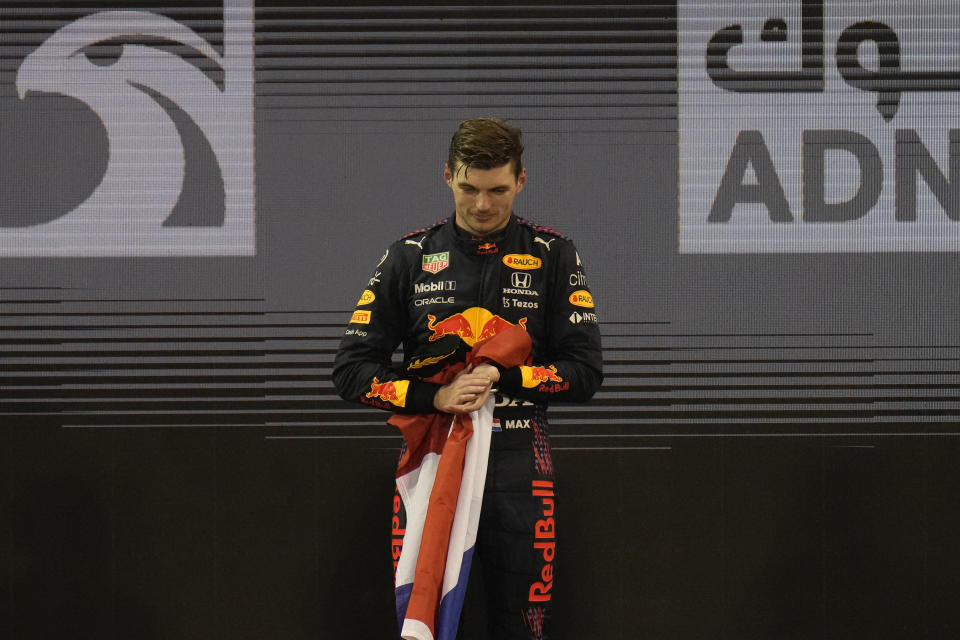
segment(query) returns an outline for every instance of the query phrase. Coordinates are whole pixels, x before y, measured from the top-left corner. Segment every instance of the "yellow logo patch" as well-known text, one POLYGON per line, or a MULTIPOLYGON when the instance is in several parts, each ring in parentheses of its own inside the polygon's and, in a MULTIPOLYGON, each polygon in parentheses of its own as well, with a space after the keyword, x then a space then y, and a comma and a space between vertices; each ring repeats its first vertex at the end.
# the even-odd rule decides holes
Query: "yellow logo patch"
POLYGON ((542 259, 529 254, 508 254, 501 259, 505 265, 513 269, 526 270, 532 270, 541 268, 542 264, 542 259))
POLYGON ((409 385, 409 380, 400 380, 380 382, 375 376, 371 384, 371 390, 365 394, 365 398, 374 398, 394 404, 395 406, 404 407, 409 385))
POLYGON ((372 314, 370 311, 356 310, 351 317, 350 323, 369 324, 372 314))
POLYGON ((594 308, 594 303, 591 293, 585 290, 579 290, 572 293, 569 298, 570 303, 576 306, 587 308, 594 308))
POLYGON ((368 289, 363 291, 363 292, 357 303, 358 306, 366 305, 372 303, 375 299, 375 294, 368 289))

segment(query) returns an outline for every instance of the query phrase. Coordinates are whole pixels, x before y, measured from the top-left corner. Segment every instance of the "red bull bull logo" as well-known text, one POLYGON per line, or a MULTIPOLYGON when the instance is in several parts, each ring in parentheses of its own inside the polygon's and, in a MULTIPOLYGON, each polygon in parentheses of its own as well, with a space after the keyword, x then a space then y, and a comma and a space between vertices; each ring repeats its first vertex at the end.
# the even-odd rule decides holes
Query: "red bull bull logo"
POLYGON ((539 366, 521 366, 522 381, 522 385, 527 388, 533 388, 543 383, 552 382, 563 382, 563 378, 557 374, 557 368, 552 364, 547 367, 539 366))
MULTIPOLYGON (((491 338, 514 324, 491 312, 481 307, 472 307, 438 321, 435 315, 427 315, 428 323, 427 327, 432 333, 428 341, 436 341, 448 335, 457 335, 471 347, 475 344, 491 338)), ((527 318, 523 317, 516 324, 525 329, 527 318)))
POLYGON ((488 243, 482 243, 477 246, 477 255, 492 255, 498 253, 499 249, 495 243, 486 242, 488 243))
POLYGON ((371 386, 371 390, 365 394, 365 398, 375 398, 392 404, 399 407, 404 407, 409 384, 409 380, 400 380, 380 382, 377 377, 374 377, 371 386))

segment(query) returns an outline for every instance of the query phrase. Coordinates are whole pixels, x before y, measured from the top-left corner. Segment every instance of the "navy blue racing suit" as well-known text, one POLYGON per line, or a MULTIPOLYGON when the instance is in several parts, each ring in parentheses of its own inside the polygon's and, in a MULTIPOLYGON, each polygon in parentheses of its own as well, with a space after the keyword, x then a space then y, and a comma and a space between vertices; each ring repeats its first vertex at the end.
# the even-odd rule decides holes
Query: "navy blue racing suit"
MULTIPOLYGON (((424 380, 453 358, 461 357, 472 346, 511 325, 524 325, 533 343, 527 364, 501 370, 497 385, 492 442, 475 555, 482 567, 487 596, 488 625, 491 639, 548 638, 556 563, 557 490, 545 412, 550 401, 581 402, 589 400, 602 382, 602 354, 597 315, 580 258, 572 242, 551 229, 511 216, 506 228, 491 236, 476 239, 455 225, 454 218, 403 237, 388 248, 359 299, 334 361, 333 380, 342 398, 397 413, 434 413, 433 397, 440 386, 424 380), (392 352, 402 343, 404 358, 402 366, 391 363, 392 352)), ((394 499, 395 515, 405 528, 402 502, 394 499)))

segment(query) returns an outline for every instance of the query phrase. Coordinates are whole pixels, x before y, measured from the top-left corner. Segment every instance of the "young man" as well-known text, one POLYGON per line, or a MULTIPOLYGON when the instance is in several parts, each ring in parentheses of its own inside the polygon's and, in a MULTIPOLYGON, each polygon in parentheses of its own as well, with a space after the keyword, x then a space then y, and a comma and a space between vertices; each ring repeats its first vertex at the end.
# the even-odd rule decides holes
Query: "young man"
MULTIPOLYGON (((443 176, 454 196, 455 214, 446 221, 410 234, 391 245, 375 269, 347 329, 334 364, 333 380, 343 398, 403 414, 465 414, 482 407, 491 393, 496 394, 489 459, 475 552, 485 579, 490 639, 548 638, 556 556, 556 493, 545 412, 550 401, 581 402, 590 399, 602 381, 600 336, 594 306, 579 256, 571 242, 555 231, 514 216, 512 203, 526 182, 520 130, 497 118, 480 118, 463 121, 452 138, 443 176), (426 381, 439 367, 509 327, 522 325, 532 342, 529 358, 521 365, 505 367, 486 363, 464 369, 447 383, 426 381), (403 367, 392 366, 390 356, 401 342, 404 350, 403 367)), ((402 524, 404 507, 397 498, 395 508, 402 524)))

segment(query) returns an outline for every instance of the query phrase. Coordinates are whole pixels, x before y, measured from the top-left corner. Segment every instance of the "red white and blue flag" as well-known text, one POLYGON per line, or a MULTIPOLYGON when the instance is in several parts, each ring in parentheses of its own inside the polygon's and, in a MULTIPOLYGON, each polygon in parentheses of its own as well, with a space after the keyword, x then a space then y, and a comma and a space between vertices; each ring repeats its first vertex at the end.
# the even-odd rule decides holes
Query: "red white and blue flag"
MULTIPOLYGON (((492 394, 478 411, 454 416, 443 413, 410 415, 394 414, 388 422, 401 430, 407 445, 396 472, 397 491, 407 513, 401 553, 396 566, 396 604, 401 636, 404 640, 455 640, 476 540, 485 483, 493 423, 494 398, 492 394)), ((465 363, 449 367, 429 380, 444 384, 465 366, 490 361, 509 368, 521 364, 530 352, 531 342, 524 326, 505 323, 503 329, 487 340, 475 344, 465 363)))
POLYGON ((406 509, 407 522, 402 551, 396 570, 396 603, 402 638, 406 640, 451 640, 455 638, 468 580, 482 502, 490 443, 494 399, 491 395, 483 407, 467 416, 443 416, 450 424, 447 436, 439 450, 429 437, 421 446, 422 456, 416 455, 398 470, 397 488, 406 509))

